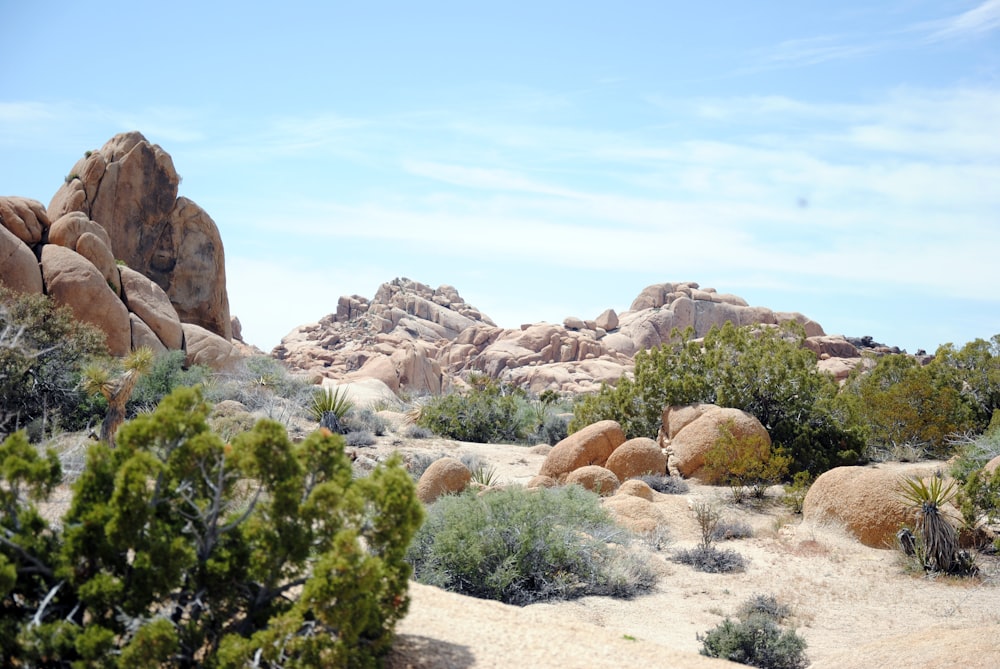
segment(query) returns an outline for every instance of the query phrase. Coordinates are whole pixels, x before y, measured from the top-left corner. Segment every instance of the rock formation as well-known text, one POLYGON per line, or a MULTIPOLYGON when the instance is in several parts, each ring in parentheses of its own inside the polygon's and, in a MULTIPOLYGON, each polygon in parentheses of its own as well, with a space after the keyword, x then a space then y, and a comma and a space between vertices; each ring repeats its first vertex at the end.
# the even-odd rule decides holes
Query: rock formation
POLYGON ((372 301, 358 295, 340 297, 335 313, 291 331, 272 353, 294 368, 338 380, 378 378, 395 391, 436 392, 460 383, 471 372, 483 373, 537 393, 550 389, 568 393, 596 391, 605 382, 613 383, 631 371, 635 353, 668 342, 674 328, 693 328, 696 337, 705 336, 712 326, 724 323, 774 325, 793 320, 804 326, 810 347, 838 378, 845 378, 859 357, 858 350, 842 337, 826 335, 821 326, 803 315, 748 306, 742 298, 702 288, 695 282, 664 283, 646 287, 622 315, 609 308, 592 320, 569 316, 559 324, 541 322, 510 329, 499 328, 485 314, 465 302, 452 286, 432 287, 401 277, 381 286, 372 301))
POLYGON ((239 357, 241 349, 232 344, 232 323, 226 290, 223 248, 218 230, 208 215, 190 200, 176 197, 179 178, 168 154, 136 132, 117 135, 98 151, 89 152, 77 163, 46 209, 40 202, 20 197, 0 197, 0 281, 15 291, 46 294, 72 310, 77 319, 90 323, 104 332, 110 353, 121 356, 142 345, 157 351, 186 350, 189 362, 225 366, 239 357))

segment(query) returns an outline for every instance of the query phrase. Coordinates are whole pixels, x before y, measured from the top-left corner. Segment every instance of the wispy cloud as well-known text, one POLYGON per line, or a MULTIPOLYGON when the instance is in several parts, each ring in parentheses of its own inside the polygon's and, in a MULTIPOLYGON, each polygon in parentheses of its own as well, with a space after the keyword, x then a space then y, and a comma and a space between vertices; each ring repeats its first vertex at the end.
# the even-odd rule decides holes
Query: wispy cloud
POLYGON ((946 18, 925 26, 930 31, 929 39, 936 41, 944 40, 959 39, 980 35, 1000 29, 1000 0, 986 0, 975 7, 956 16, 946 18))

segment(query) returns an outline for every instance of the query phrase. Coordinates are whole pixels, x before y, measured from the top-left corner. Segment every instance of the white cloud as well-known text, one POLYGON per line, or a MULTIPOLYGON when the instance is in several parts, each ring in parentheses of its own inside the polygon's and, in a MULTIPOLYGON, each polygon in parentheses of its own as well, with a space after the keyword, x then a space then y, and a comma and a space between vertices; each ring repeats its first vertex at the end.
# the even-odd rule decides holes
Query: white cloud
POLYGON ((931 33, 930 40, 959 39, 983 34, 1000 29, 1000 0, 986 0, 975 7, 956 16, 945 19, 937 23, 939 27, 931 33))

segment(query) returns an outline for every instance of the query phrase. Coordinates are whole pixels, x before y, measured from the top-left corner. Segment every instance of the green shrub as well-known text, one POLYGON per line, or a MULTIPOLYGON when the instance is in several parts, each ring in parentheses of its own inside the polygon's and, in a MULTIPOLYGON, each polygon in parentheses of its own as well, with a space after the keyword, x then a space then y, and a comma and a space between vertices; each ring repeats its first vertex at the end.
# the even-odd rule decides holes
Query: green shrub
POLYGON ((209 408, 196 389, 178 388, 153 411, 122 426, 116 450, 99 443, 89 449, 87 467, 74 486, 73 502, 61 523, 49 526, 33 506, 58 479, 58 463, 28 452, 22 436, 11 437, 0 446, 0 461, 25 463, 0 470, 0 493, 17 497, 0 501, 0 640, 0 664, 6 666, 215 667, 270 666, 373 666, 389 648, 394 624, 406 613, 409 567, 403 556, 423 516, 414 485, 395 459, 377 467, 368 478, 354 479, 341 437, 320 430, 294 446, 281 425, 265 419, 227 445, 205 424, 209 408))
POLYGON ((783 630, 772 617, 760 613, 755 613, 739 620, 726 619, 716 627, 698 638, 703 644, 701 655, 720 658, 763 669, 802 669, 809 664, 804 652, 807 643, 791 629, 783 630))
POLYGON ((127 413, 130 418, 142 413, 152 411, 164 397, 180 386, 191 387, 205 382, 212 373, 209 368, 201 365, 185 366, 186 356, 185 351, 169 351, 156 356, 151 367, 137 382, 127 406, 127 413))
POLYGON ((792 483, 784 486, 784 494, 781 501, 792 513, 801 514, 807 492, 813 481, 813 477, 807 472, 799 472, 793 478, 792 483))
POLYGON ((760 435, 740 437, 735 434, 732 420, 719 426, 719 437, 704 455, 704 477, 708 483, 723 483, 731 487, 734 499, 738 503, 744 500, 746 488, 750 488, 754 497, 763 498, 767 487, 780 481, 787 473, 791 462, 791 458, 772 448, 769 440, 760 435))
POLYGON ((636 354, 633 378, 621 378, 615 387, 604 385, 597 394, 586 396, 575 405, 570 433, 599 420, 610 419, 620 422, 627 437, 656 437, 662 421, 663 407, 703 402, 744 410, 758 418, 770 434, 775 446, 792 458, 790 472, 809 471, 816 475, 835 466, 857 463, 864 442, 853 432, 843 428, 833 401, 839 388, 831 376, 817 371, 814 353, 802 347, 806 335, 800 326, 787 324, 781 328, 737 327, 727 322, 722 328, 714 328, 701 340, 693 340, 693 329, 682 333, 675 331, 670 343, 636 354))
POLYGON ((0 438, 25 427, 32 426, 32 436, 41 439, 57 428, 72 430, 81 429, 97 415, 103 414, 103 407, 99 401, 89 401, 77 387, 83 367, 92 359, 107 356, 103 333, 91 326, 75 320, 70 308, 57 306, 48 296, 16 293, 0 284, 0 438))
POLYGON ((629 535, 613 523, 597 496, 575 485, 559 488, 530 491, 513 487, 480 496, 472 493, 442 497, 428 509, 428 516, 407 553, 417 581, 463 594, 520 605, 540 600, 591 595, 631 596, 652 586, 655 576, 646 564, 622 548, 629 535))
POLYGON ((473 377, 472 388, 465 392, 457 392, 433 398, 421 408, 417 424, 430 430, 435 434, 455 440, 480 443, 520 443, 527 437, 518 398, 523 392, 485 377, 473 377))

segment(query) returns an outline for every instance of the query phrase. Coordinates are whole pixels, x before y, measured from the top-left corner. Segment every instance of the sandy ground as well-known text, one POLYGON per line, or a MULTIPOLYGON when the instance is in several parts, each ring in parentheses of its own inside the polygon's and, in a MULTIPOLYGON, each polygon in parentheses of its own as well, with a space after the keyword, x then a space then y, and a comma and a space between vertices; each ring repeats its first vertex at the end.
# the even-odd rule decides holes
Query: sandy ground
MULTIPOLYGON (((686 495, 659 495, 656 500, 669 515, 668 542, 660 551, 644 548, 661 577, 652 593, 629 600, 595 597, 514 607, 471 599, 414 584, 411 611, 398 627, 399 638, 389 667, 617 667, 623 665, 673 667, 720 666, 697 655, 701 645, 696 636, 714 627, 754 594, 771 594, 793 609, 792 624, 806 641, 812 668, 878 667, 1000 667, 1000 565, 996 558, 981 557, 982 576, 974 579, 932 578, 908 571, 898 552, 864 547, 838 527, 809 525, 774 501, 757 507, 731 504, 728 489, 693 485, 686 495), (674 549, 695 547, 701 534, 689 505, 698 498, 719 499, 727 519, 747 522, 754 530, 754 537, 721 543, 748 558, 746 571, 733 574, 706 574, 669 560, 674 549)), ((525 447, 472 444, 441 440, 383 440, 375 451, 397 448, 407 453, 475 454, 492 464, 502 482, 524 483, 536 473, 545 456, 525 447)))

